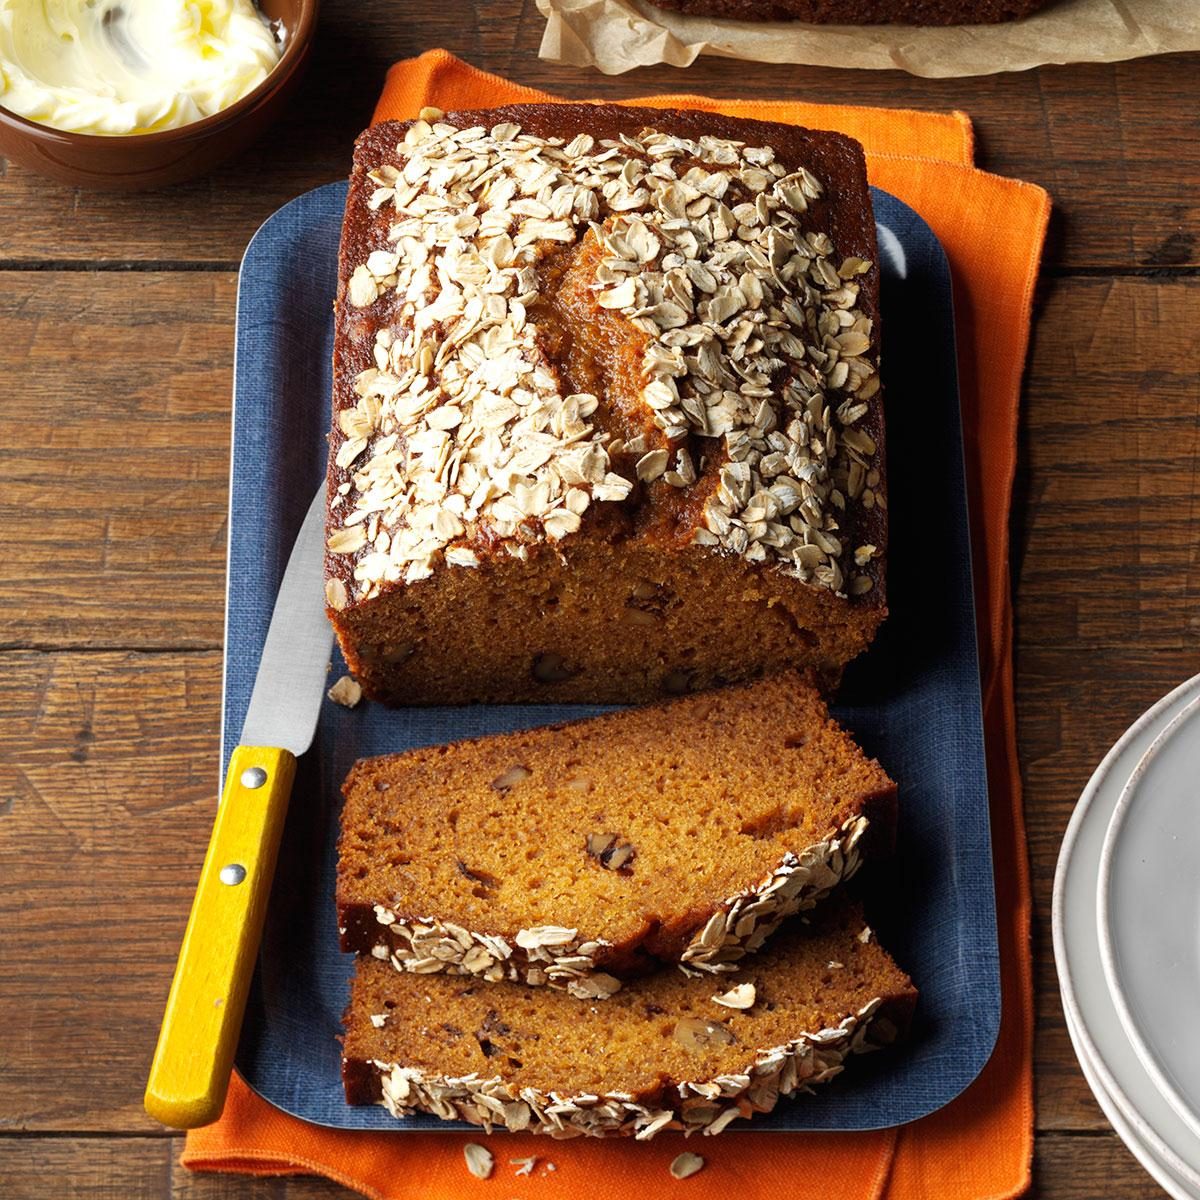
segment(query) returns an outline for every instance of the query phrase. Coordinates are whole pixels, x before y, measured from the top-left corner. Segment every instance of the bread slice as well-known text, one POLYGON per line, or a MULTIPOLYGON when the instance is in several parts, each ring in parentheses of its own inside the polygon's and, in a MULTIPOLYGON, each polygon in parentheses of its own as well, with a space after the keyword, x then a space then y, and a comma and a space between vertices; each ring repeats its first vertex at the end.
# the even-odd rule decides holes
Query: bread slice
POLYGON ((876 229, 861 145, 840 133, 698 113, 600 105, 540 104, 376 124, 357 141, 340 248, 329 463, 326 580, 327 607, 349 666, 370 698, 399 705, 477 702, 643 702, 798 667, 816 671, 829 686, 867 645, 886 614, 887 517, 876 229))
POLYGON ((856 904, 838 899, 821 906, 807 929, 799 923, 776 938, 768 951, 742 962, 734 978, 719 979, 667 969, 632 982, 606 1003, 581 1004, 561 992, 451 977, 398 974, 376 959, 360 959, 344 1021, 343 1079, 349 1104, 381 1103, 397 1118, 419 1110, 484 1126, 546 1133, 554 1137, 626 1135, 646 1140, 665 1128, 716 1134, 737 1118, 772 1110, 780 1096, 807 1090, 839 1073, 846 1057, 890 1042, 907 1031, 917 995, 911 981, 875 941, 856 904))
POLYGON ((891 850, 896 816, 896 786, 832 719, 814 686, 793 674, 588 720, 360 761, 345 780, 336 899, 343 950, 372 954, 405 971, 458 973, 556 986, 582 998, 602 997, 662 959, 709 971, 727 971, 764 942, 785 917, 811 905, 856 870, 863 856, 891 850))

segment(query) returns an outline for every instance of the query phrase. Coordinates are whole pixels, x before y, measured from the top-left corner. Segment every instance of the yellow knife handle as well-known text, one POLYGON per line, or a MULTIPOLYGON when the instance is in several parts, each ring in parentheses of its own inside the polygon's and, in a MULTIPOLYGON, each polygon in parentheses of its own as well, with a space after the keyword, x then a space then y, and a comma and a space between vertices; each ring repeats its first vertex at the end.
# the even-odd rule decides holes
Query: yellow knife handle
POLYGON ((145 1111, 162 1123, 177 1128, 192 1128, 214 1122, 222 1112, 262 929, 297 759, 284 749, 238 746, 233 752, 218 813, 185 932, 144 1097, 145 1111))

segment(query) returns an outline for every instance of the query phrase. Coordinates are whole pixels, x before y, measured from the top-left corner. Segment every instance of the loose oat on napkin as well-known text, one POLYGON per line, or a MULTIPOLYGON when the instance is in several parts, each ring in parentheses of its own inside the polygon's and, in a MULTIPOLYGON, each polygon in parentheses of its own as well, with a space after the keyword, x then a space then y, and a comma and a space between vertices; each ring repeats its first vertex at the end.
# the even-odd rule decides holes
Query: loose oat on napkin
POLYGON ((539 53, 543 59, 579 66, 593 66, 610 75, 661 62, 680 67, 690 65, 700 53, 764 62, 877 69, 902 69, 919 76, 938 77, 981 75, 1070 62, 1110 62, 1165 53, 1200 49, 1200 5, 1173 0, 1056 0, 1047 9, 1021 21, 998 25, 943 27, 817 25, 788 22, 744 22, 685 16, 657 8, 646 0, 536 0, 547 23, 539 53))

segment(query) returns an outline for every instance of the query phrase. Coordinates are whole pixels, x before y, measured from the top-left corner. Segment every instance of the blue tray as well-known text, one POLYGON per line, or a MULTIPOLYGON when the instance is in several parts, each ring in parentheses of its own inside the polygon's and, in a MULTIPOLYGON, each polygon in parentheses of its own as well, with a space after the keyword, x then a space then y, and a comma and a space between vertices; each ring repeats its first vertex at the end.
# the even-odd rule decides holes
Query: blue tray
MULTIPOLYGON (((948 1103, 974 1079, 992 1052, 1000 1017, 998 954, 950 279, 944 254, 928 227, 907 206, 876 190, 882 263, 890 501, 889 618, 872 650, 848 672, 836 713, 899 782, 902 801, 898 855, 862 873, 869 912, 883 942, 913 977, 922 992, 916 1024, 908 1044, 852 1064, 840 1079, 753 1122, 754 1130, 864 1130, 910 1122, 948 1103)), ((269 219, 251 242, 242 264, 238 297, 222 758, 240 732, 279 580, 300 522, 325 472, 335 263, 346 185, 332 183, 294 200, 269 219)), ((248 1083, 275 1106, 317 1124, 354 1129, 454 1129, 423 1115, 398 1123, 379 1107, 352 1108, 343 1103, 338 1035, 353 960, 339 951, 333 896, 340 783, 356 757, 591 714, 598 708, 533 706, 388 710, 370 703, 351 711, 326 703, 314 746, 300 762, 236 1064, 248 1083)), ((336 653, 331 680, 345 669, 336 653)))

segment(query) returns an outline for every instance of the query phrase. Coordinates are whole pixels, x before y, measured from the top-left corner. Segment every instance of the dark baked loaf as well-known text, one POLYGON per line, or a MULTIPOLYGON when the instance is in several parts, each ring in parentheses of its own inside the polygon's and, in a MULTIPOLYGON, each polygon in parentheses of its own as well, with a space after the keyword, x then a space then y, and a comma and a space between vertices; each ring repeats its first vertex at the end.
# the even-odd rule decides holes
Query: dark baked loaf
POLYGON ((691 15, 750 21, 788 20, 825 24, 897 24, 940 26, 1001 23, 1025 17, 1045 7, 1051 0, 647 0, 653 5, 691 15))
POLYGON ((761 946, 784 918, 813 904, 856 870, 862 858, 891 850, 896 819, 896 785, 830 718, 817 692, 795 676, 782 677, 587 720, 360 761, 345 781, 336 896, 344 950, 377 955, 402 971, 447 972, 557 986, 584 998, 602 998, 620 987, 618 978, 645 970, 658 958, 722 972, 761 946))
POLYGON ((340 253, 329 479, 327 604, 348 663, 370 697, 393 703, 646 700, 798 667, 814 668, 828 684, 867 645, 884 615, 885 505, 875 229, 861 146, 839 134, 703 114, 604 106, 535 105, 376 125, 357 144, 340 253))
POLYGON ((780 1096, 803 1091, 838 1074, 847 1055, 887 1044, 907 1031, 917 995, 911 982, 876 942, 856 905, 831 900, 814 914, 812 926, 780 934, 766 951, 743 962, 735 978, 689 977, 672 968, 634 981, 605 1003, 583 1004, 559 992, 438 975, 401 975, 372 958, 359 959, 345 1020, 342 1075, 350 1104, 382 1103, 398 1118, 418 1109, 484 1126, 546 1133, 554 1137, 625 1135, 647 1140, 665 1128, 718 1133, 736 1118, 772 1110, 780 1096))

